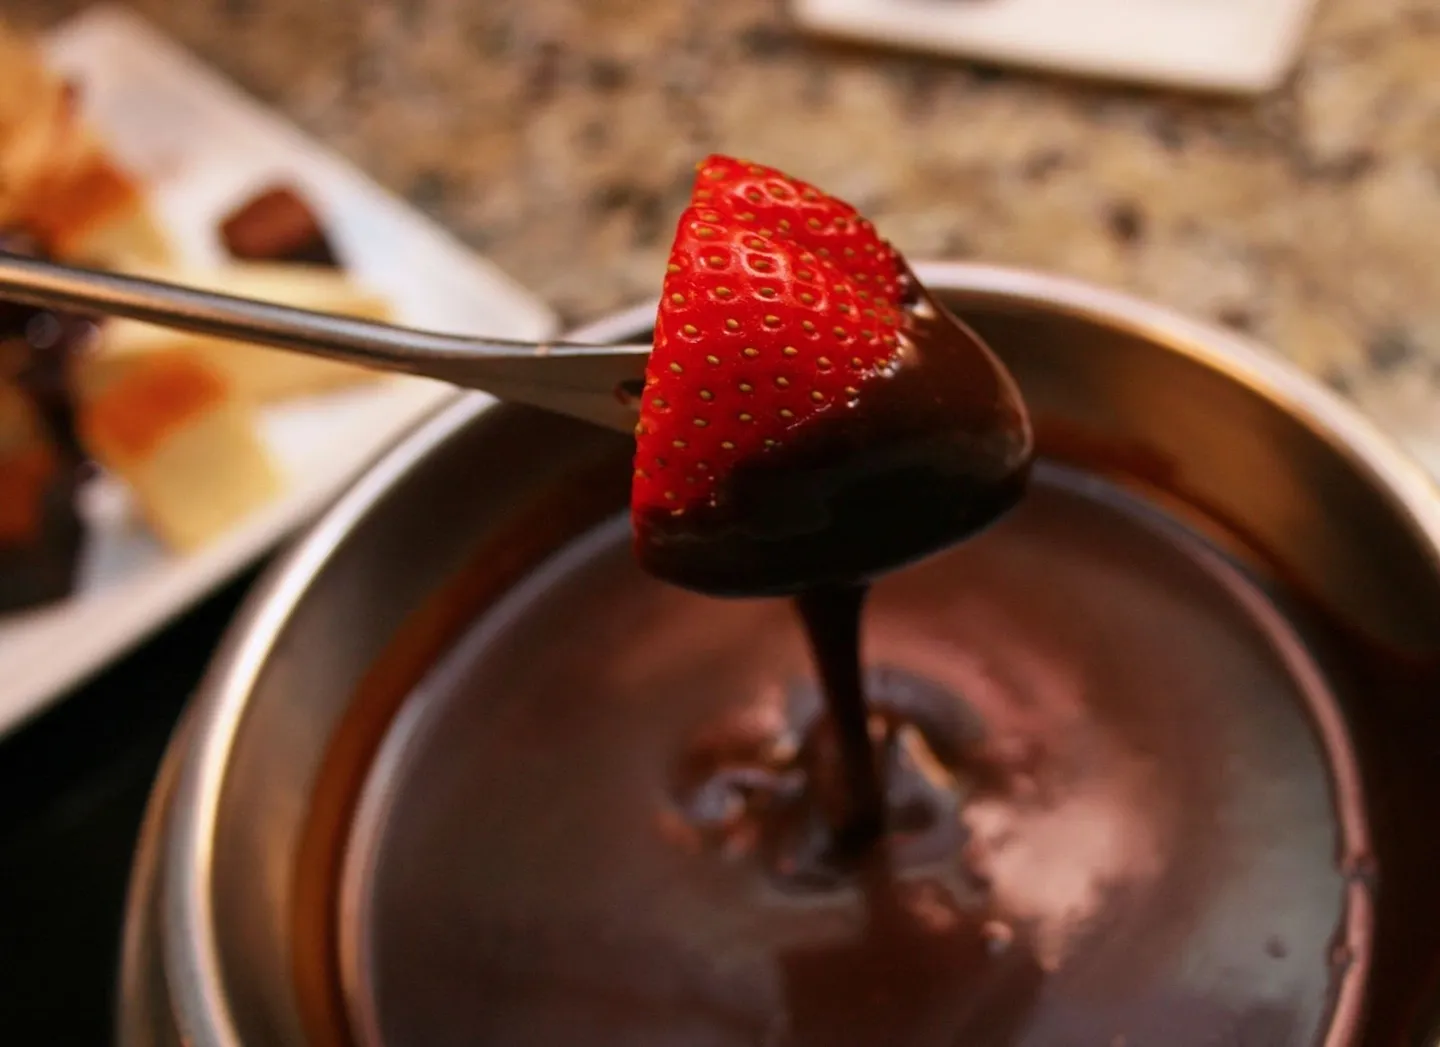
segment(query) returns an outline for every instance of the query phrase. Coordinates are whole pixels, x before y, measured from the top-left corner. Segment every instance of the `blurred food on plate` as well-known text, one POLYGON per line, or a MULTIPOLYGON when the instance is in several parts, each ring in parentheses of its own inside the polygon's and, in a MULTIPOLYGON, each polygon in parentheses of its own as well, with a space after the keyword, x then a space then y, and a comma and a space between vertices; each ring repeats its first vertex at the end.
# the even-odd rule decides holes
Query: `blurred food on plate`
POLYGON ((276 186, 258 195, 225 217, 220 226, 221 236, 228 252, 237 259, 290 261, 337 267, 338 258, 316 215, 297 190, 288 186, 276 186))
MULTIPOLYGON (((138 353, 180 350, 192 355, 223 374, 238 396, 251 404, 265 404, 326 391, 379 377, 377 372, 309 356, 234 342, 223 338, 186 333, 127 320, 113 320, 106 325, 105 350, 110 355, 132 356, 138 353)), ((194 268, 182 267, 136 268, 137 275, 286 305, 377 320, 387 319, 391 312, 385 299, 353 282, 340 271, 307 264, 239 262, 220 267, 194 268)))
MULTIPOLYGON (((50 603, 72 592, 84 541, 79 492, 92 472, 122 481, 139 519, 166 547, 183 554, 213 540, 284 491, 284 477, 261 436, 261 410, 377 378, 362 368, 120 320, 92 321, 0 302, 0 613, 50 603)), ((84 79, 65 79, 49 69, 36 42, 0 24, 0 249, 153 277, 274 302, 371 319, 389 319, 387 300, 350 279, 316 207, 301 188, 277 181, 234 201, 215 231, 230 261, 200 268, 177 256, 144 185, 122 166, 85 118, 84 79)))
POLYGON ((207 365, 201 357, 181 351, 135 353, 125 357, 101 356, 84 377, 81 438, 99 463, 127 482, 145 519, 166 544, 181 551, 197 548, 281 492, 280 476, 257 435, 254 417, 248 405, 238 400, 222 372, 207 365))

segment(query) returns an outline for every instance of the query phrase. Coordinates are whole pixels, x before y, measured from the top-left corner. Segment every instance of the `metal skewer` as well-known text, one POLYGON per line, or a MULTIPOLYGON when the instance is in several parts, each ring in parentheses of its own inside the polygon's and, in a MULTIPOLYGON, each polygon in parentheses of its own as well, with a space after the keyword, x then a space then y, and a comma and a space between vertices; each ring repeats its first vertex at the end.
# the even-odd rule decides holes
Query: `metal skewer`
POLYGON ((117 316, 196 333, 304 353, 371 368, 431 378, 626 431, 632 428, 650 344, 586 345, 561 342, 532 342, 437 333, 268 303, 131 276, 92 270, 0 252, 0 297, 38 307, 93 316, 117 316))

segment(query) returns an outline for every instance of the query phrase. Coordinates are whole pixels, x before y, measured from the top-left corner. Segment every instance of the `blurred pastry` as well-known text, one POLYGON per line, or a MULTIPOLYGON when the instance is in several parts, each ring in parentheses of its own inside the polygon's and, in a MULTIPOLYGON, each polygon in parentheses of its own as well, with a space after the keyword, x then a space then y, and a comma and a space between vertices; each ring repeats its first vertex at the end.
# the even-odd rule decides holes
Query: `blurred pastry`
POLYGON ((159 351, 96 359, 85 369, 81 386, 81 436, 97 461, 126 482, 150 527, 170 548, 189 552, 211 540, 274 498, 282 488, 280 473, 259 438, 253 412, 231 391, 224 376, 191 353, 159 351))
MULTIPOLYGON (((103 353, 116 356, 163 351, 188 352, 222 374, 237 396, 251 404, 266 404, 374 380, 379 372, 300 354, 264 348, 220 338, 180 332, 131 321, 117 321, 107 326, 103 353)), ((376 320, 390 319, 390 309, 385 299, 361 287, 339 271, 325 267, 277 263, 239 263, 214 269, 196 270, 142 270, 142 275, 210 290, 314 310, 376 320)))
POLYGON ((266 189, 225 217, 220 226, 221 238, 228 252, 236 259, 250 261, 287 261, 340 268, 339 259, 313 207, 292 186, 278 185, 266 189))
POLYGON ((81 85, 66 81, 48 69, 35 43, 0 24, 0 228, 23 231, 35 237, 47 253, 64 260, 111 267, 164 264, 170 257, 170 248, 138 184, 113 159, 80 114, 81 85))
POLYGON ((76 505, 80 476, 45 438, 32 406, 14 384, 0 383, 0 614, 31 608, 63 599, 73 591, 84 535, 76 505))

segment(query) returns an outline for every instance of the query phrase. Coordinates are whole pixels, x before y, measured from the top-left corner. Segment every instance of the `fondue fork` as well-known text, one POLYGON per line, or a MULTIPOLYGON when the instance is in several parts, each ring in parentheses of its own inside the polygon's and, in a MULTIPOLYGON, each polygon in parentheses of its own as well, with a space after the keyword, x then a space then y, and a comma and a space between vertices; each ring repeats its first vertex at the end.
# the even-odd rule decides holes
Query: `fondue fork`
POLYGON ((627 432, 634 427, 650 344, 603 345, 522 341, 439 333, 285 306, 115 273, 88 269, 0 252, 0 297, 36 307, 96 316, 117 316, 200 334, 309 354, 364 367, 435 379, 627 432))

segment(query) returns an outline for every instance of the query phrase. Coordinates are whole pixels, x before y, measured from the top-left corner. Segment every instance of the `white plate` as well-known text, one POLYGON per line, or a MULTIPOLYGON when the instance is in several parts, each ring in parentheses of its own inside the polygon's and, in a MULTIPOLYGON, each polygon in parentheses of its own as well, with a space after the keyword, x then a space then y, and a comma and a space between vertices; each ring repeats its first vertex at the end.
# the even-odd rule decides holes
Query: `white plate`
POLYGON ((1284 79, 1296 56, 1315 0, 792 0, 797 23, 817 32, 904 47, 1094 76, 1189 88, 1251 94, 1273 89, 1284 79))
MULTIPOLYGON (((441 330, 526 338, 553 334, 555 320, 542 305, 488 264, 362 175, 236 90, 123 9, 97 8, 62 27, 46 43, 53 66, 82 79, 86 113, 124 164, 144 181, 183 260, 201 265, 220 258, 215 229, 218 217, 275 178, 286 178, 312 197, 348 268, 358 280, 388 296, 400 321, 441 330)), ((0 733, 7 731, 142 639, 242 569, 323 508, 377 453, 451 394, 450 388, 422 380, 398 378, 266 411, 263 433, 289 478, 285 495, 200 551, 184 558, 165 553, 123 510, 123 492, 102 489, 93 500, 97 534, 87 552, 78 593, 69 601, 35 613, 0 618, 0 733)))

